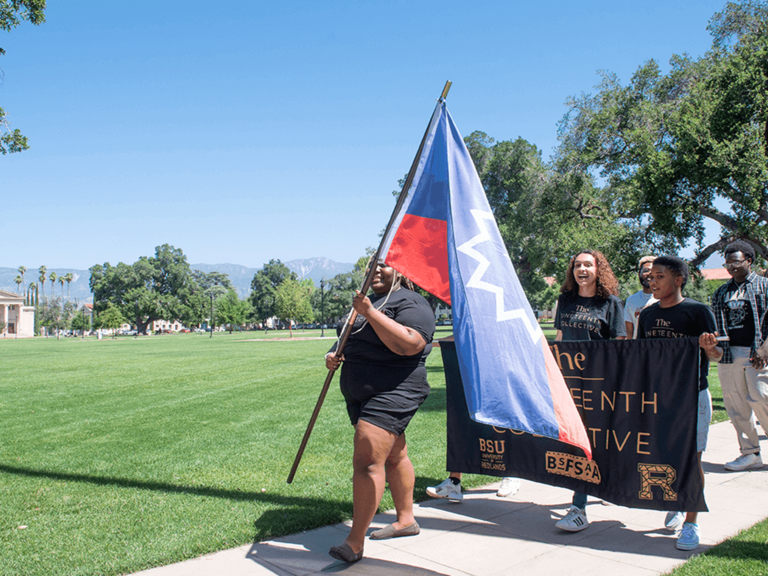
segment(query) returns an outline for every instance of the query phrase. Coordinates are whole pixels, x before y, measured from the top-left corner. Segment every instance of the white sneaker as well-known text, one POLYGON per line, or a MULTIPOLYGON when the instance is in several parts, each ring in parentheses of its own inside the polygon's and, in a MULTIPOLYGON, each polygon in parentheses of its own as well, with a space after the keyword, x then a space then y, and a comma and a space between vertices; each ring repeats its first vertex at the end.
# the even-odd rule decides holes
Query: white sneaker
POLYGON ((427 495, 434 498, 446 498, 452 502, 461 502, 463 498, 463 494, 461 492, 461 484, 454 484, 450 477, 440 484, 436 486, 426 488, 427 495))
POLYGON ((586 515, 586 511, 572 505, 566 516, 555 524, 556 527, 562 530, 572 532, 577 532, 585 529, 590 525, 586 515))
POLYGON ((669 511, 666 516, 665 521, 665 527, 668 529, 676 532, 678 530, 682 527, 685 521, 685 513, 673 511, 669 511))
POLYGON ((763 464, 760 454, 744 454, 733 461, 729 462, 724 465, 725 470, 732 471, 742 471, 762 468, 763 464))
POLYGON ((499 497, 506 497, 511 496, 518 492, 521 486, 521 482, 519 478, 507 477, 503 477, 501 484, 497 491, 496 495, 499 497))

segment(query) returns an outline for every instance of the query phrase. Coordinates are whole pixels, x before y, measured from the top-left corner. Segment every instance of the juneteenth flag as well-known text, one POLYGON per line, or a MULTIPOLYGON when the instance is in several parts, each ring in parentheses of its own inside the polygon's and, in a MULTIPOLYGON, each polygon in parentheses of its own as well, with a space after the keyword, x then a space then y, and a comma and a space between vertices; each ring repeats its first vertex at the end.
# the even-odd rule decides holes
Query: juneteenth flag
POLYGON ((384 261, 424 289, 452 306, 454 334, 464 390, 471 418, 480 423, 537 434, 579 447, 591 458, 591 450, 585 429, 564 380, 518 280, 471 158, 461 136, 441 98, 430 122, 411 185, 402 191, 406 196, 383 240, 381 250, 384 261))

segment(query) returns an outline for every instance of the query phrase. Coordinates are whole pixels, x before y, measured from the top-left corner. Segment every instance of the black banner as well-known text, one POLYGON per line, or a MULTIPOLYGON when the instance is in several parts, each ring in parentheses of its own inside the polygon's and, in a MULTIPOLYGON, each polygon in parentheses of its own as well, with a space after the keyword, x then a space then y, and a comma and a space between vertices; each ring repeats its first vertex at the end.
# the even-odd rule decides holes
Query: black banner
POLYGON ((458 366, 454 342, 440 341, 445 370, 447 393, 447 467, 449 471, 499 476, 513 476, 579 491, 626 507, 684 511, 707 511, 696 450, 696 429, 698 406, 699 347, 697 338, 558 342, 550 345, 586 427, 593 452, 593 460, 587 460, 582 451, 562 442, 517 431, 496 428, 472 421, 469 416, 458 366))

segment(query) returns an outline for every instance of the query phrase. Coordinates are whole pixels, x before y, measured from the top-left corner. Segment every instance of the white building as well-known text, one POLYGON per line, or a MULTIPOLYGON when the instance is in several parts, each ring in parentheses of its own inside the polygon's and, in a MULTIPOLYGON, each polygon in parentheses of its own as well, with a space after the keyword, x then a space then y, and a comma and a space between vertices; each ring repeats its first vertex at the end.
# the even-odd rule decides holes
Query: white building
POLYGON ((151 331, 156 332, 160 330, 166 332, 178 332, 184 329, 184 325, 180 321, 157 320, 152 323, 151 331))
POLYGON ((6 338, 11 337, 34 337, 34 320, 35 308, 32 306, 24 306, 24 299, 22 295, 0 290, 0 322, 2 322, 3 329, 0 333, 0 337, 6 338))

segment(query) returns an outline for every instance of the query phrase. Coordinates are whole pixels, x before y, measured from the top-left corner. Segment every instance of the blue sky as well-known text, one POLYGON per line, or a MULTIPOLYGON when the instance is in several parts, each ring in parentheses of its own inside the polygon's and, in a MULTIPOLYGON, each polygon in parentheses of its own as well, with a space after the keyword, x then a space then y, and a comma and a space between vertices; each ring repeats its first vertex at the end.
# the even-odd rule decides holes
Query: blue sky
POLYGON ((445 80, 453 82, 447 105, 464 136, 479 129, 498 140, 524 137, 550 156, 568 96, 593 91, 599 69, 616 72, 624 83, 645 60, 656 58, 665 69, 672 53, 703 54, 711 44, 706 23, 725 1, 601 1, 482 2, 360 1, 270 3, 235 0, 221 5, 195 0, 70 0, 49 3, 46 22, 37 28, 26 23, 0 37, 6 56, 1 57, 0 105, 31 142, 29 151, 0 157, 3 244, 0 267, 87 268, 97 263, 133 262, 165 242, 182 249, 191 263, 234 263, 257 268, 273 257, 286 260, 324 256, 339 262, 353 262, 375 243, 393 208, 392 191, 408 169, 445 80))

